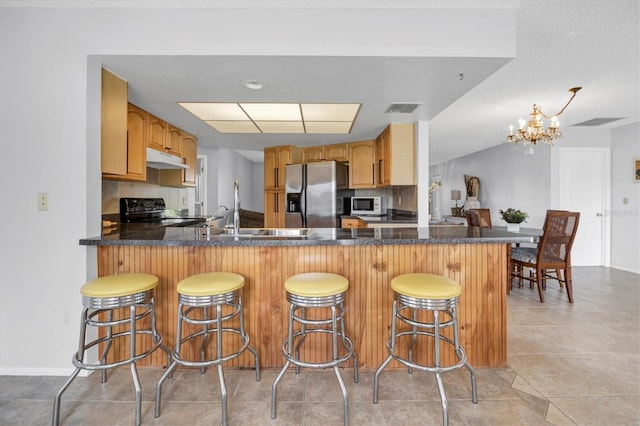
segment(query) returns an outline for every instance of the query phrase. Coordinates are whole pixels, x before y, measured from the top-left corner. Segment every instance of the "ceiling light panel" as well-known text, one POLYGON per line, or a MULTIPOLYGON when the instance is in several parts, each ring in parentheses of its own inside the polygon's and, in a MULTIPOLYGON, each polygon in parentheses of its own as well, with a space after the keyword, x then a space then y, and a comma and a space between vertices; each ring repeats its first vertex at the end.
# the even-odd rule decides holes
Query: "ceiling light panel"
POLYGON ((202 120, 214 120, 218 121, 223 120, 247 120, 249 119, 240 106, 236 103, 217 103, 197 102, 193 103, 181 102, 182 103, 177 103, 202 120))
POLYGON ((178 102, 179 105, 221 133, 250 133, 349 134, 353 126, 354 121, 362 104, 332 104, 310 103, 306 104, 288 103, 254 103, 208 102, 178 102))
POLYGON ((302 119, 299 104, 287 103, 240 103, 241 108, 255 121, 301 121, 302 119))
POLYGON ((263 133, 289 133, 304 134, 305 130, 303 125, 301 121, 255 121, 256 125, 261 129, 263 133))
POLYGON ((221 133, 261 133, 260 129, 259 129, 250 121, 221 121, 209 120, 204 122, 209 125, 221 133))
POLYGON ((360 108, 360 104, 301 104, 304 121, 341 121, 350 122, 354 121, 357 114, 360 108))

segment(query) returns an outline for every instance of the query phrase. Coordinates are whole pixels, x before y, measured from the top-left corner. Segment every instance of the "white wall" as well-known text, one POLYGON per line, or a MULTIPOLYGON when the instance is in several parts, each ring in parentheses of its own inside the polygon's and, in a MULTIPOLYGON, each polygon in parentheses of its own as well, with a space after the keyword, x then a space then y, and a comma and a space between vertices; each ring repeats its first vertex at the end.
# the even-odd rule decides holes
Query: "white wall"
MULTIPOLYGON (((79 239, 100 234, 100 56, 107 55, 317 55, 463 57, 514 57, 514 11, 426 9, 251 9, 51 8, 0 8, 0 130, 0 165, 1 199, 12 202, 0 210, 3 228, 0 240, 0 374, 68 374, 71 370, 70 358, 77 341, 80 306, 79 285, 96 276, 96 249, 78 245, 79 239), (36 210, 36 195, 41 192, 49 193, 49 210, 43 213, 36 210)), ((218 193, 219 202, 228 202, 225 194, 218 193)), ((228 183, 218 182, 218 188, 230 188, 228 183)), ((251 182, 249 175, 241 175, 242 181, 251 182)), ((242 205, 253 207, 251 198, 242 205)))
MULTIPOLYGON (((493 225, 504 225, 498 211, 511 207, 528 212, 530 216, 525 225, 536 228, 542 228, 546 209, 558 208, 551 202, 553 191, 550 184, 552 158, 555 147, 544 145, 535 147, 533 155, 524 155, 524 150, 505 143, 495 147, 431 167, 430 176, 438 174, 442 176, 442 186, 433 196, 439 196, 443 214, 450 214, 454 203, 450 198, 450 189, 459 189, 465 194, 464 174, 479 176, 481 182, 480 197, 482 207, 491 209, 493 225)), ((640 272, 640 223, 639 219, 640 197, 640 183, 633 183, 633 157, 640 157, 640 125, 636 123, 619 129, 606 129, 583 127, 571 127, 563 129, 564 137, 556 142, 554 146, 575 147, 603 147, 611 149, 611 204, 610 208, 611 266, 636 273, 640 272), (628 204, 623 204, 623 198, 627 198, 628 204)))
POLYGON ((611 155, 612 166, 611 170, 612 176, 611 207, 610 213, 611 219, 611 237, 612 241, 611 258, 611 266, 620 269, 640 274, 640 182, 634 181, 633 172, 633 159, 640 159, 640 123, 637 123, 612 130, 611 155))

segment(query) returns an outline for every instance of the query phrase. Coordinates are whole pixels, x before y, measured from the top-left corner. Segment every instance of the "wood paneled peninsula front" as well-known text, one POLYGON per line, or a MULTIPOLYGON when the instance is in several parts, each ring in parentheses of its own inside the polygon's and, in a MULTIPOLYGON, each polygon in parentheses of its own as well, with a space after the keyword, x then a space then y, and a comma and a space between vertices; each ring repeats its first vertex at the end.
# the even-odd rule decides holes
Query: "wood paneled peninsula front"
MULTIPOLYGON (((194 228, 160 227, 143 227, 138 229, 120 229, 103 236, 79 240, 80 244, 97 246, 98 275, 134 272, 152 273, 160 278, 156 296, 159 329, 167 345, 174 346, 177 303, 176 285, 179 281, 193 274, 215 271, 228 271, 242 274, 246 279, 243 295, 245 310, 245 323, 253 345, 258 349, 262 367, 277 368, 283 365, 281 344, 286 331, 288 304, 283 287, 286 278, 295 274, 313 271, 323 271, 344 275, 351 283, 345 300, 347 333, 355 343, 360 368, 375 370, 387 356, 386 342, 389 334, 393 296, 389 281, 398 274, 417 272, 441 274, 460 283, 462 290, 458 311, 461 339, 471 364, 477 367, 499 367, 507 365, 507 264, 510 244, 532 242, 529 237, 493 229, 457 227, 358 229, 313 229, 308 237, 269 237, 195 236, 194 228)), ((326 341, 313 341, 308 348, 312 358, 314 352, 327 354, 326 341)), ((229 365, 239 368, 252 366, 252 362, 248 354, 236 359, 229 365)), ((162 354, 155 353, 140 365, 159 366, 164 362, 162 354)), ((432 348, 419 352, 419 357, 427 357, 432 348)))

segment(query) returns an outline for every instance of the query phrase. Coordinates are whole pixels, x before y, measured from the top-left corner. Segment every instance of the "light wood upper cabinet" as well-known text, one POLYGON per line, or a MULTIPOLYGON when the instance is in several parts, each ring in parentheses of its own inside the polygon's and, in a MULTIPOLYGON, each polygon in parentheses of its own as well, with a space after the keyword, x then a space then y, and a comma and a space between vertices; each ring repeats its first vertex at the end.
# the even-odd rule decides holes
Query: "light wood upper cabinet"
POLYGON ((165 140, 165 145, 164 150, 165 152, 173 155, 180 156, 182 152, 182 133, 180 129, 170 124, 167 124, 167 136, 165 140))
POLYGON ((304 163, 321 161, 325 160, 324 146, 313 146, 311 147, 307 147, 303 148, 302 158, 302 162, 304 163))
POLYGON ((376 139, 375 143, 376 145, 376 187, 385 187, 385 179, 388 175, 388 162, 384 160, 387 158, 389 146, 388 139, 388 131, 385 129, 376 139))
POLYGON ((348 144, 349 162, 349 188, 353 189, 366 188, 376 188, 376 164, 375 166, 376 156, 375 141, 362 141, 360 142, 353 142, 348 144))
POLYGON ((105 174, 118 175, 123 176, 127 174, 127 105, 128 91, 127 82, 106 70, 102 68, 101 125, 101 171, 105 174))
POLYGON ((167 138, 167 123, 151 114, 149 114, 149 136, 148 145, 149 147, 157 150, 164 151, 166 136, 167 138))
POLYGON ((285 173, 286 165, 300 163, 302 159, 302 152, 301 148, 291 145, 283 146, 264 148, 264 190, 284 190, 286 181, 285 173))
POLYGON ((182 156, 186 164, 190 167, 183 171, 183 185, 187 186, 196 186, 197 174, 197 139, 193 136, 184 132, 181 132, 181 136, 182 156))
POLYGON ((182 152, 181 145, 182 136, 180 129, 149 113, 149 138, 148 147, 173 155, 180 156, 182 152))
POLYGON ((190 167, 186 169, 168 169, 159 171, 159 184, 164 186, 187 187, 195 187, 197 178, 197 139, 193 136, 176 128, 172 129, 177 129, 180 140, 181 151, 180 156, 185 164, 190 167))
POLYGON ((342 143, 340 144, 324 145, 324 160, 334 160, 340 162, 344 162, 349 161, 348 152, 348 143, 342 143))
POLYGON ((394 185, 398 186, 411 185, 416 185, 415 154, 415 127, 413 123, 404 123, 402 124, 390 124, 381 134, 376 141, 379 149, 381 151, 378 155, 378 173, 380 174, 378 181, 378 186, 387 186, 394 185))
POLYGON ((146 151, 148 132, 148 113, 132 104, 128 104, 127 119, 127 135, 126 139, 127 145, 126 172, 124 175, 103 173, 102 178, 138 181, 146 181, 147 177, 146 158, 146 151))

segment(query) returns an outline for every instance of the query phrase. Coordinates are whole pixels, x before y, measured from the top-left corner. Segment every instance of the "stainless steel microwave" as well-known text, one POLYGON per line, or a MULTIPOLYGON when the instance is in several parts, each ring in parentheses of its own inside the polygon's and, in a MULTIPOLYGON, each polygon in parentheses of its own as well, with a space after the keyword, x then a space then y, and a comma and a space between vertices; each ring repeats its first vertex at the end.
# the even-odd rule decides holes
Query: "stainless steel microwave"
POLYGON ((378 196, 357 196, 351 198, 351 215, 370 215, 381 216, 387 214, 386 203, 386 199, 378 196))

